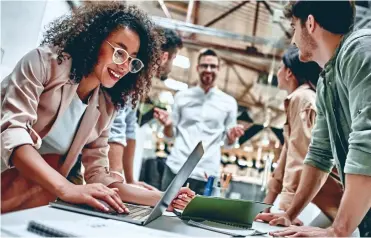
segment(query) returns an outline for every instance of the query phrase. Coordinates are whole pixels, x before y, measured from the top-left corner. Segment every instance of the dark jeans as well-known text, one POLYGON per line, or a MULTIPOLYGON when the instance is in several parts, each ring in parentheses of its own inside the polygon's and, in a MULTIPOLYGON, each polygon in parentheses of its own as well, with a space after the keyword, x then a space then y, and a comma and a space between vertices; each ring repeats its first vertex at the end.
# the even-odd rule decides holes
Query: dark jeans
POLYGON ((142 181, 146 182, 148 184, 153 186, 158 189, 161 189, 162 178, 163 176, 166 160, 167 159, 161 158, 151 158, 145 160, 142 166, 139 180, 142 181))
MULTIPOLYGON (((183 186, 186 186, 187 183, 189 183, 189 188, 195 192, 196 194, 203 195, 206 182, 190 178, 188 178, 186 182, 183 186)), ((175 177, 176 176, 166 164, 165 166, 164 173, 162 179, 161 190, 164 191, 165 191, 175 177)))

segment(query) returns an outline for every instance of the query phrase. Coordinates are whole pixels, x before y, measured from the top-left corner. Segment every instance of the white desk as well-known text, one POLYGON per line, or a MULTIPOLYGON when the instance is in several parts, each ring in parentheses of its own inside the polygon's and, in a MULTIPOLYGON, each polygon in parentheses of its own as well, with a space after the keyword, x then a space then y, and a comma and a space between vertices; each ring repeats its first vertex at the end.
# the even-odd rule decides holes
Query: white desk
MULTIPOLYGON (((86 215, 70 212, 58 209, 52 208, 48 206, 41 207, 7 214, 1 216, 1 225, 4 229, 7 226, 19 225, 23 225, 27 224, 31 220, 42 220, 65 221, 76 221, 85 219, 89 216, 86 215)), ((199 228, 190 226, 186 224, 177 217, 172 217, 162 216, 157 219, 146 226, 148 228, 166 231, 194 237, 227 237, 229 236, 220 233, 214 232, 199 228)), ((254 221, 253 228, 263 232, 267 232, 282 229, 281 227, 272 227, 267 224, 259 223, 254 221)), ((7 236, 9 235, 3 232, 2 236, 7 236)))

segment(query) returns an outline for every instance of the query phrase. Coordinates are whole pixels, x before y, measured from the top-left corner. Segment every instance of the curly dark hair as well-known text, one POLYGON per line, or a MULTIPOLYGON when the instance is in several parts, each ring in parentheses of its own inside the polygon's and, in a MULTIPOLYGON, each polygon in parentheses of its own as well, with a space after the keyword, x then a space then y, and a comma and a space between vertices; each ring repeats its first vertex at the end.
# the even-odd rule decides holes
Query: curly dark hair
POLYGON ((64 59, 64 53, 68 53, 72 59, 72 65, 70 73, 70 78, 74 83, 79 83, 83 77, 92 72, 94 67, 97 63, 100 48, 104 40, 108 37, 110 33, 120 28, 127 27, 137 33, 140 39, 140 47, 137 56, 144 64, 144 68, 138 73, 128 73, 111 88, 104 88, 110 96, 113 104, 118 108, 123 107, 130 98, 133 108, 142 96, 147 94, 151 86, 151 79, 160 64, 161 45, 164 41, 162 37, 154 30, 154 25, 145 12, 136 7, 117 2, 101 2, 84 5, 78 8, 72 13, 61 17, 52 22, 45 34, 41 45, 49 45, 56 46, 58 50, 58 58, 61 64, 64 59))

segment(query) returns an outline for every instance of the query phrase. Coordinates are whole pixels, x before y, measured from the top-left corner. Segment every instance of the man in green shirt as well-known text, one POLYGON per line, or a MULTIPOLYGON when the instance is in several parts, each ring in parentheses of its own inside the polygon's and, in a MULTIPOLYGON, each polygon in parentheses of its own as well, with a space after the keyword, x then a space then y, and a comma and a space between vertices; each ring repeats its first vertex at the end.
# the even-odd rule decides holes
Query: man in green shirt
POLYGON ((291 24, 294 30, 293 42, 300 50, 300 61, 316 61, 323 69, 317 88, 317 114, 316 124, 312 132, 312 138, 299 185, 291 206, 285 213, 277 214, 261 214, 256 218, 274 225, 280 225, 289 226, 302 210, 315 196, 326 180, 331 169, 335 165, 339 173, 344 189, 344 194, 336 217, 331 227, 325 229, 314 227, 297 227, 293 226, 283 231, 271 233, 275 236, 318 236, 322 237, 337 236, 343 237, 351 235, 353 231, 359 228, 361 236, 371 236, 371 92, 371 29, 352 31, 355 11, 354 5, 349 1, 293 1, 286 6, 286 16, 292 20, 291 24))

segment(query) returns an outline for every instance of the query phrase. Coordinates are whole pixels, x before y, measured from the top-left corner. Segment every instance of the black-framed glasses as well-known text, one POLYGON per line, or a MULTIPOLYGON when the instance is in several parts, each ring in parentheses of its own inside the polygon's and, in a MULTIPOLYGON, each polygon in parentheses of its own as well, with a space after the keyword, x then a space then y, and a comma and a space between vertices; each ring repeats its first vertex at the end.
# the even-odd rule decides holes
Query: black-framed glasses
POLYGON ((206 70, 210 67, 211 70, 214 70, 218 68, 219 66, 215 64, 200 64, 199 67, 205 70, 206 70))
POLYGON ((143 62, 139 59, 137 58, 131 57, 127 51, 121 48, 116 47, 111 44, 110 42, 106 41, 114 50, 112 57, 112 59, 114 63, 119 65, 123 64, 129 60, 129 71, 132 73, 138 73, 144 66, 143 62))

